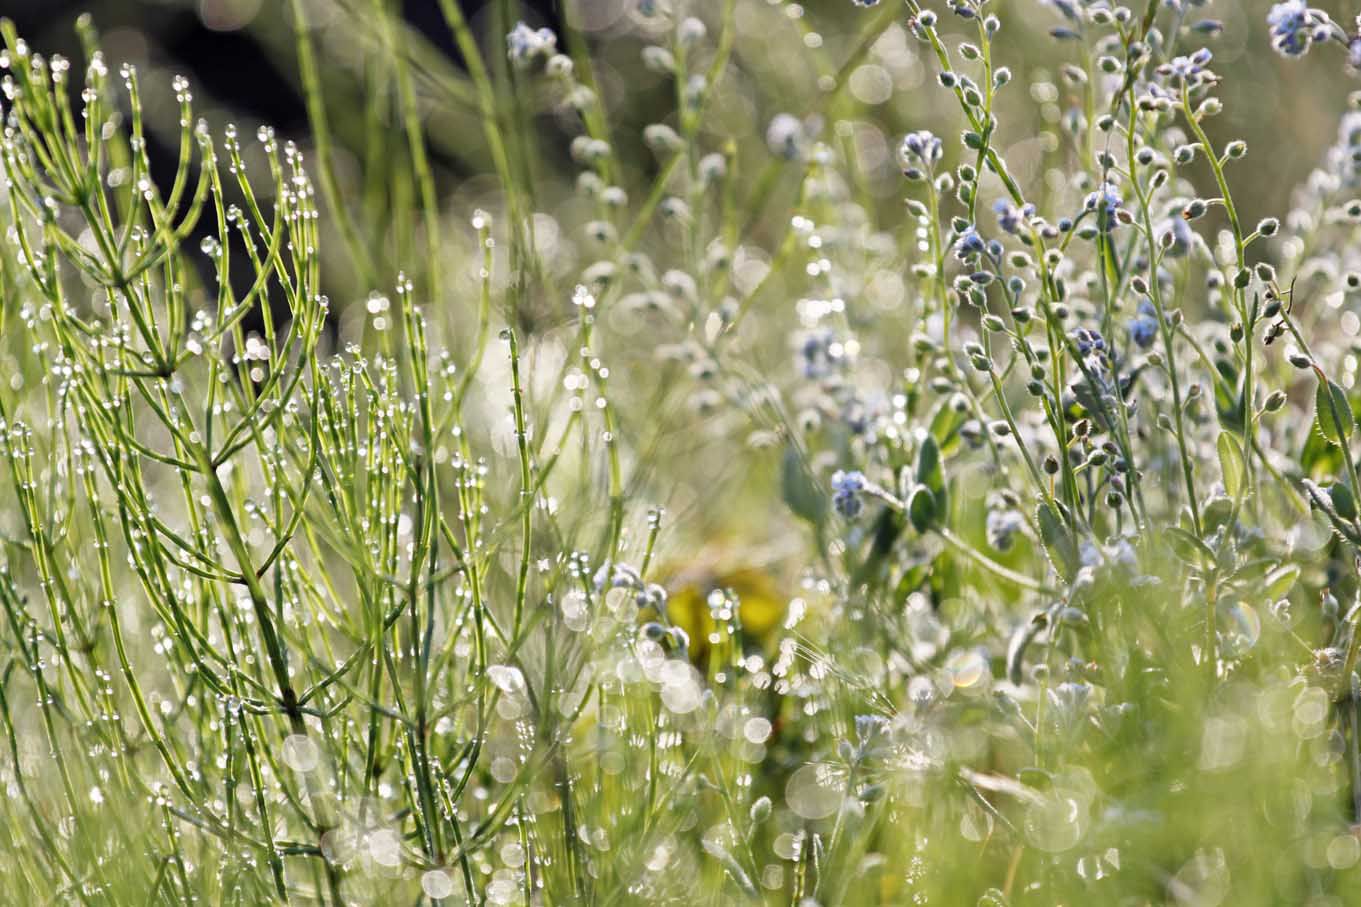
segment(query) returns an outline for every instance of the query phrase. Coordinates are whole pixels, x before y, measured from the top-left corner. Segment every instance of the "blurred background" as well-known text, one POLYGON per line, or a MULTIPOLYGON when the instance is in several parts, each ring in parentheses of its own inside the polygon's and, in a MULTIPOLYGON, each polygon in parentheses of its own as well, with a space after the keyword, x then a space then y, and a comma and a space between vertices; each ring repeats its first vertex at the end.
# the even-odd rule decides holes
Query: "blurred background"
MULTIPOLYGON (((192 78, 200 111, 210 121, 264 122, 303 144, 308 132, 287 0, 6 0, 1 11, 38 50, 78 56, 73 24, 79 13, 91 13, 111 62, 135 62, 145 71, 182 72, 192 78)), ((1187 4, 1187 19, 1214 18, 1224 23, 1224 33, 1207 42, 1215 52, 1214 69, 1229 78, 1222 95, 1227 112, 1217 125, 1247 139, 1253 152, 1240 168, 1253 208, 1280 210, 1286 204, 1288 188, 1304 177, 1335 134, 1338 102, 1361 83, 1343 70, 1338 53, 1316 53, 1296 62, 1266 51, 1264 19, 1272 0, 1187 4)), ((504 34, 496 34, 499 17, 557 29, 568 18, 591 44, 611 118, 622 125, 647 123, 646 112, 655 111, 657 85, 639 84, 636 61, 648 30, 634 11, 638 0, 536 0, 502 3, 491 0, 458 0, 485 53, 503 53, 504 34)), ((458 76, 463 67, 435 0, 306 0, 307 17, 321 51, 320 65, 335 99, 330 108, 339 145, 358 157, 362 104, 344 106, 347 96, 358 97, 366 55, 374 52, 371 10, 386 7, 458 76)), ((853 37, 866 12, 847 0, 820 0, 803 5, 776 1, 740 6, 737 60, 766 104, 756 120, 730 121, 733 126, 759 132, 783 95, 792 104, 816 78, 816 64, 761 72, 760 48, 784 43, 780 28, 816 32, 824 57, 836 61, 836 49, 853 37)), ((895 28, 851 88, 870 124, 856 136, 871 163, 897 140, 887 129, 932 126, 934 97, 922 97, 923 68, 905 62, 916 51, 895 28)), ((1027 42, 1013 52, 1014 60, 1050 60, 1057 71, 1068 48, 1046 34, 1059 18, 1042 0, 999 0, 994 5, 1009 24, 1002 45, 1027 42)), ((460 120, 438 110, 440 97, 426 94, 440 179, 452 186, 482 174, 479 131, 459 134, 460 149, 449 148, 440 130, 460 120)), ((880 197, 897 200, 896 174, 890 158, 870 170, 880 197)), ((1360 11, 1335 0, 1316 4, 1347 25, 1360 11)), ((698 0, 687 5, 700 15, 718 3, 698 0)))
MULTIPOLYGON (((340 339, 366 341, 364 301, 403 269, 420 279, 425 253, 393 76, 392 47, 406 47, 443 218, 447 299, 438 300, 447 339, 467 334, 474 318, 478 264, 469 218, 476 207, 501 215, 506 209, 478 117, 476 96, 437 0, 302 0, 303 20, 316 53, 340 194, 375 261, 367 279, 345 254, 329 215, 325 278, 340 339)), ((878 9, 866 10, 847 0, 755 0, 736 4, 736 40, 721 90, 702 121, 700 140, 705 152, 731 148, 740 191, 752 195, 759 176, 774 176, 766 205, 753 207, 740 242, 757 258, 769 254, 788 220, 802 171, 794 163, 774 171, 765 128, 779 112, 795 113, 851 163, 847 170, 868 230, 896 231, 903 223, 903 185, 895 148, 907 130, 958 131, 958 108, 931 80, 929 64, 901 24, 892 25, 846 76, 846 90, 824 108, 824 85, 842 66, 878 9)), ((218 133, 231 122, 248 138, 264 123, 307 151, 313 132, 303 97, 292 3, 288 0, 1 0, 0 5, 34 49, 80 59, 74 23, 79 13, 91 14, 111 69, 126 61, 139 66, 154 160, 163 181, 173 175, 180 131, 170 78, 180 72, 192 81, 195 110, 218 133)), ((741 537, 771 548, 735 556, 744 565, 779 560, 789 537, 786 511, 771 487, 779 482, 779 449, 737 460, 728 455, 733 441, 746 442, 754 426, 742 419, 697 416, 677 403, 680 381, 658 388, 655 353, 667 338, 616 322, 606 347, 620 382, 622 434, 639 440, 639 458, 668 454, 644 480, 647 500, 665 504, 718 561, 733 560, 728 540, 741 537)), ((1336 48, 1321 48, 1290 61, 1270 51, 1264 22, 1271 0, 1186 2, 1183 22, 1219 19, 1223 32, 1204 41, 1214 52, 1225 112, 1208 123, 1215 144, 1245 138, 1250 152, 1229 171, 1244 222, 1287 215, 1292 188, 1304 180, 1335 141, 1347 95, 1361 87, 1336 48)), ((618 165, 614 178, 637 204, 648 195, 661 167, 641 139, 644 127, 658 119, 675 124, 676 90, 669 77, 639 65, 644 47, 662 40, 668 17, 640 15, 639 0, 462 0, 459 5, 490 67, 506 67, 505 33, 517 19, 556 30, 563 50, 588 51, 618 165)), ((532 186, 536 243, 559 293, 535 286, 517 309, 525 335, 544 340, 545 355, 560 356, 553 333, 577 317, 566 292, 600 253, 583 234, 597 211, 575 188, 578 169, 568 149, 581 130, 579 115, 543 81, 516 80, 513 150, 532 186)), ((1014 173, 1045 214, 1073 213, 1073 160, 1036 136, 1081 108, 1082 88, 1063 74, 1081 47, 1049 35, 1060 16, 1043 0, 996 0, 1005 24, 995 53, 1016 75, 1004 98, 999 135, 1014 173)), ((897 259, 866 275, 849 274, 849 294, 867 290, 883 312, 905 304, 911 261, 897 259)), ((775 376, 789 367, 788 338, 751 321, 741 344, 756 376, 775 376)), ((876 338, 883 387, 901 364, 900 352, 916 326, 901 318, 901 333, 876 338)), ((716 35, 722 0, 665 0, 704 21, 716 35)), ((659 272, 673 265, 674 241, 662 233, 645 238, 659 272)), ((795 275, 770 293, 778 306, 809 291, 795 275)), ((1217 195, 1204 161, 1187 170, 1202 195, 1217 195)), ((1331 1, 1319 3, 1339 22, 1352 23, 1357 10, 1331 1)), ((1218 208, 1205 221, 1211 229, 1223 223, 1218 208)), ((1188 53, 1199 35, 1180 35, 1188 53)), ((503 379, 488 371, 489 387, 503 379)))

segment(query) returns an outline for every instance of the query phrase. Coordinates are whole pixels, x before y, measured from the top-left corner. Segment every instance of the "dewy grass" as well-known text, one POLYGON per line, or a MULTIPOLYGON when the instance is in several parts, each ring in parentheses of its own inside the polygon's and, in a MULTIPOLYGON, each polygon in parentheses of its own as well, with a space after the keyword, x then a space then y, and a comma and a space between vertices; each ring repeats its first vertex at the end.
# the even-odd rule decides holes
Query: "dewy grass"
MULTIPOLYGON (((437 53, 384 2, 291 2, 276 11, 291 37, 313 139, 198 119, 190 83, 105 59, 90 19, 78 21, 82 60, 42 55, 4 22, 0 301, 0 879, 6 903, 1048 905, 1052 904, 1361 904, 1361 487, 1353 449, 1361 327, 1361 112, 1336 111, 1337 138, 1276 218, 1244 171, 1248 117, 1220 101, 1248 63, 1213 69, 1215 43, 1227 27, 1242 60, 1327 56, 1339 79, 1361 65, 1361 37, 1302 1, 1233 4, 1221 25, 1197 1, 841 2, 822 10, 763 0, 571 2, 562 32, 519 22, 511 4, 439 4, 462 65, 437 53)), ((1322 92, 1292 99, 1282 137, 1322 92)))

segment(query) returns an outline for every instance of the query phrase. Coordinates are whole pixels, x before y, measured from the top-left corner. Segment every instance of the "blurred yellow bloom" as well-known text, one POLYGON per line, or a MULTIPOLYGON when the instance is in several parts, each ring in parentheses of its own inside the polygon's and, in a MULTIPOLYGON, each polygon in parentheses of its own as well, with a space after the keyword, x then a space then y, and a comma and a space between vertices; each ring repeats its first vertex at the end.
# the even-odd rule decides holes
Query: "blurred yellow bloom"
POLYGON ((762 642, 783 618, 787 601, 778 581, 770 572, 761 568, 747 565, 728 567, 712 564, 691 564, 680 567, 670 574, 665 584, 669 591, 668 614, 672 623, 686 631, 691 641, 691 654, 701 658, 709 647, 708 639, 715 627, 707 601, 714 590, 729 590, 740 600, 739 616, 744 638, 762 642))

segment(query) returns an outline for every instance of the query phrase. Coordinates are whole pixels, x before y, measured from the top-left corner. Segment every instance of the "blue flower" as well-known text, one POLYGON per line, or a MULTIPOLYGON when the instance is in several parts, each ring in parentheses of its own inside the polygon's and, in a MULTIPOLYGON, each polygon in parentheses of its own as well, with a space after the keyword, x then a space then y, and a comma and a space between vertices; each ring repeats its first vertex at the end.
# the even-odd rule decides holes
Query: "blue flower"
POLYGON ((1107 348, 1106 341, 1098 331, 1085 328, 1078 328, 1071 335, 1080 354, 1085 357, 1094 353, 1103 353, 1107 348))
POLYGON ((862 472, 837 470, 832 477, 833 504, 838 513, 847 519, 854 519, 863 511, 861 495, 867 486, 867 482, 862 472))
POLYGON ((940 160, 943 155, 943 143, 939 138, 929 131, 921 130, 906 135, 902 142, 900 152, 902 157, 907 161, 915 161, 928 166, 940 160))
POLYGON ((1158 329, 1157 313, 1150 300, 1146 298, 1140 301, 1138 308, 1138 316, 1130 321, 1128 327, 1131 340, 1140 348, 1147 349, 1151 346, 1156 338, 1158 329))
POLYGON ((1211 52, 1207 48, 1203 48, 1190 55, 1176 57, 1160 71, 1170 74, 1187 81, 1193 81, 1205 70, 1212 58, 1211 52))
POLYGON ((878 715, 861 714, 854 717, 854 723, 856 736, 862 747, 869 743, 876 736, 888 728, 888 720, 878 715))
POLYGON ((1267 16, 1267 23, 1271 37, 1271 42, 1274 49, 1285 56, 1302 56, 1309 48, 1312 36, 1311 10, 1303 0, 1286 0, 1272 6, 1267 16))
POLYGON ((601 565, 593 577, 593 585, 597 591, 602 591, 606 588, 644 589, 644 585, 637 569, 627 564, 606 563, 601 565))
POLYGON ((800 372, 806 378, 812 380, 820 379, 829 376, 844 360, 844 350, 832 331, 825 329, 818 329, 809 332, 800 339, 797 346, 797 356, 800 372))
POLYGON ((1028 219, 1034 216, 1036 210, 1034 205, 1028 204, 1018 208, 1005 199, 999 199, 994 205, 994 210, 998 217, 998 222, 1001 229, 1010 234, 1015 234, 1028 219))
POLYGON ((1098 212, 1098 221, 1102 231, 1109 232, 1117 225, 1116 216, 1122 204, 1122 198, 1115 186, 1109 182, 1103 182, 1099 188, 1087 196, 1084 203, 1086 210, 1098 212))
POLYGON ((961 261, 967 261, 985 251, 986 247, 985 242, 972 224, 964 230, 958 237, 954 246, 954 255, 961 261))
POLYGON ((881 1, 879 0, 852 0, 853 5, 860 7, 867 8, 875 6, 881 1))
POLYGON ((529 65, 537 59, 551 56, 556 50, 556 36, 552 30, 547 28, 533 29, 520 20, 507 35, 508 56, 515 65, 524 67, 529 65))

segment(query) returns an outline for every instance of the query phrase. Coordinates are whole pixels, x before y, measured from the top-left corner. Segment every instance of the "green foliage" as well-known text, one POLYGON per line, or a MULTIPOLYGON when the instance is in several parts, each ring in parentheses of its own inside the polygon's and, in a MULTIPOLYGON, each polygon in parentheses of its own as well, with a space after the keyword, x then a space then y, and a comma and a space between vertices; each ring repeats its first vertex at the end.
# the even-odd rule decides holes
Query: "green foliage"
POLYGON ((1223 11, 1239 57, 1215 71, 1197 46, 1221 31, 1194 3, 842 3, 835 9, 751 0, 566 4, 561 34, 516 23, 511 4, 438 3, 458 64, 406 26, 395 3, 295 0, 261 7, 261 39, 290 62, 307 108, 311 138, 236 128, 176 78, 106 61, 90 18, 79 20, 80 63, 33 49, 4 22, 0 208, 0 881, 6 893, 46 904, 983 904, 1361 904, 1361 597, 1355 430, 1359 130, 1350 112, 1286 216, 1245 228, 1247 210, 1276 189, 1230 185, 1255 108, 1220 110, 1270 46, 1291 59, 1353 37, 1320 11, 1247 3, 1223 11))

